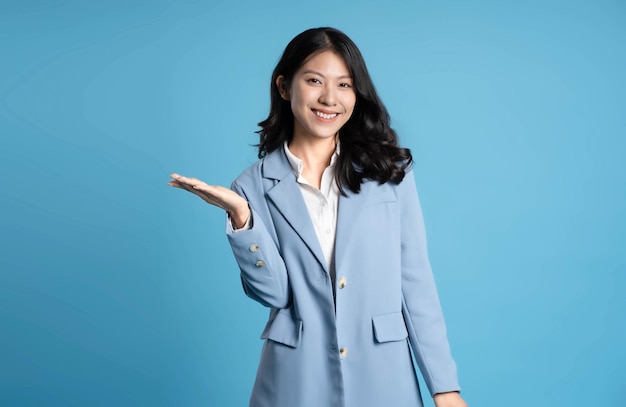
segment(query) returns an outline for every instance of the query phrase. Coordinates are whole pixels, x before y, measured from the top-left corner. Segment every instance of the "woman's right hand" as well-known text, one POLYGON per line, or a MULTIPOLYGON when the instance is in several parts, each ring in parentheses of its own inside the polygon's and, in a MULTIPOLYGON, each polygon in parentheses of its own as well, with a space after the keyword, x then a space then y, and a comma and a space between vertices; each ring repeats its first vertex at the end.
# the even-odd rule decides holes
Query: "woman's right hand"
POLYGON ((170 175, 172 179, 168 184, 173 187, 183 189, 193 193, 203 199, 204 201, 227 211, 236 228, 240 228, 244 226, 250 216, 250 210, 247 201, 235 192, 227 188, 220 186, 211 186, 202 181, 195 178, 184 177, 178 174, 174 173, 170 175))

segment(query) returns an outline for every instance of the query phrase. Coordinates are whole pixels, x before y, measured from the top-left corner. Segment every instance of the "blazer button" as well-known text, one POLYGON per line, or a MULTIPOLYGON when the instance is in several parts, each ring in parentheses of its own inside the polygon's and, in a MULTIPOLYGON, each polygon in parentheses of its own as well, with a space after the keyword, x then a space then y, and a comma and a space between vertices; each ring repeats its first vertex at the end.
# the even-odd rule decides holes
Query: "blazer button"
POLYGON ((345 288, 347 284, 347 279, 343 276, 338 279, 338 285, 340 289, 341 289, 345 288))
POLYGON ((249 247, 249 251, 252 252, 257 252, 259 249, 259 245, 257 244, 251 244, 249 247))
POLYGON ((255 264, 256 267, 260 268, 265 266, 267 264, 262 260, 258 260, 255 264))
POLYGON ((345 347, 341 347, 339 351, 340 360, 346 358, 348 353, 348 349, 345 347))

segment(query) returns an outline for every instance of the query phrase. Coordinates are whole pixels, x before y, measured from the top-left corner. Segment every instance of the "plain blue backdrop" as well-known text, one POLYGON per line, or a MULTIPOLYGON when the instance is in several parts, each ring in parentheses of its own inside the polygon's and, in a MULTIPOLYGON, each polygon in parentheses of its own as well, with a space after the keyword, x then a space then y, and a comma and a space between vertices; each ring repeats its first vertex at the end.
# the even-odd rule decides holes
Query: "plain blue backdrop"
POLYGON ((170 171, 198 177, 214 184, 227 185, 255 159, 256 125, 268 113, 270 74, 288 40, 308 27, 331 25, 345 31, 360 47, 403 144, 411 148, 429 236, 430 253, 466 400, 473 407, 625 406, 626 282, 626 141, 626 4, 622 1, 324 1, 0 1, 0 206, 0 406, 247 406, 262 342, 258 339, 268 312, 242 294, 237 268, 224 235, 224 214, 193 196, 166 186, 170 171))

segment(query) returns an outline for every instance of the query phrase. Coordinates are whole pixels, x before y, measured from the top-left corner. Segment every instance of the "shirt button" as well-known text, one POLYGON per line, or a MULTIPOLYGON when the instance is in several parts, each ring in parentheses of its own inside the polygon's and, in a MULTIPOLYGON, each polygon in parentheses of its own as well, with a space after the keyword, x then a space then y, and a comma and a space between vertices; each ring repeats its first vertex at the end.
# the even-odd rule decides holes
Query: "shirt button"
POLYGON ((257 252, 259 249, 259 245, 257 244, 251 244, 249 247, 249 251, 252 252, 257 252))
POLYGON ((255 264, 256 267, 260 268, 265 266, 267 264, 262 260, 258 260, 255 264))
POLYGON ((340 360, 346 358, 348 353, 348 349, 345 347, 341 347, 339 351, 340 360))
POLYGON ((343 276, 338 279, 338 285, 340 289, 341 289, 345 288, 347 284, 347 279, 343 276))

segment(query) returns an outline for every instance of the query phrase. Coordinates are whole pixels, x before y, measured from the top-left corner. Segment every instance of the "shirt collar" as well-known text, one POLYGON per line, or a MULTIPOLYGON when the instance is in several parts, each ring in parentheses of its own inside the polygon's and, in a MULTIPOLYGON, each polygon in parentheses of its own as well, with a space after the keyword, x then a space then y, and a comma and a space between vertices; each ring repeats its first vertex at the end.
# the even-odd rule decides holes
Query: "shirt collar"
MULTIPOLYGON (((285 141, 284 146, 284 150, 290 165, 296 176, 298 178, 300 177, 303 170, 303 160, 297 157, 289 150, 287 141, 285 141)), ((331 159, 329 167, 334 167, 337 159, 340 153, 340 143, 338 140, 337 142, 335 151, 331 157, 331 159)))

